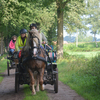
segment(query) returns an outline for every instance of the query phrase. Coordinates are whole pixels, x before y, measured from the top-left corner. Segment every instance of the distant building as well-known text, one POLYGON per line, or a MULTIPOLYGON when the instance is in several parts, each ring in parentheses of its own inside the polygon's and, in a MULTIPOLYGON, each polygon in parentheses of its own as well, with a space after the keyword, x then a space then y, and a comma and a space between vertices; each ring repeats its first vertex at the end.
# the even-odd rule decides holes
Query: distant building
MULTIPOLYGON (((52 41, 55 46, 57 43, 57 41, 52 41)), ((63 41, 63 44, 68 44, 68 42, 67 41, 63 41)))
POLYGON ((68 44, 68 42, 67 41, 63 41, 63 44, 68 44))

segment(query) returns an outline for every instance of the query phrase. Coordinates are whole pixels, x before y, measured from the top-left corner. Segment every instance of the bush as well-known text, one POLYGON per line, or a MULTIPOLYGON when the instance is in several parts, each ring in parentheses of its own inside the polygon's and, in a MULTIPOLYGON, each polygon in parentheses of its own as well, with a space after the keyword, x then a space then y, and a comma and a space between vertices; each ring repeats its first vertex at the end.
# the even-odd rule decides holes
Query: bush
POLYGON ((65 50, 63 53, 63 58, 67 58, 69 55, 65 50))
POLYGON ((91 61, 88 63, 89 69, 88 69, 89 71, 86 71, 93 76, 97 77, 95 78, 95 84, 94 84, 96 87, 100 89, 100 54, 98 54, 98 56, 95 56, 94 58, 91 59, 91 61), (90 72, 91 71, 91 72, 90 72))

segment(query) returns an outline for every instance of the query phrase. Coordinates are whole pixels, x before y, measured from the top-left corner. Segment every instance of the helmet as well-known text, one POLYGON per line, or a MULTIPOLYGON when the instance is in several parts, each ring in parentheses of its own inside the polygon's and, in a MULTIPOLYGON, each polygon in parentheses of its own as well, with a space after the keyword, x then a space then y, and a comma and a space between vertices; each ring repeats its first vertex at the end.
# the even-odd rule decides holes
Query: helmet
POLYGON ((38 28, 37 27, 37 25, 33 23, 31 24, 30 25, 30 30, 31 28, 32 27, 38 28))
POLYGON ((21 29, 20 31, 20 35, 21 34, 27 33, 27 30, 25 29, 21 29))

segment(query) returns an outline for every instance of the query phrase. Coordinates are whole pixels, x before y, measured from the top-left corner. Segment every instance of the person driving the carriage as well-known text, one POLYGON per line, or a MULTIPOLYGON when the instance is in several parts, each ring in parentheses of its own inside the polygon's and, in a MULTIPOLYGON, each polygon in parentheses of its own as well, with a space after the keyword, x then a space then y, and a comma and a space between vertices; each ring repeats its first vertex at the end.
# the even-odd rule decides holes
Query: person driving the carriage
POLYGON ((13 35, 11 40, 9 44, 9 52, 10 54, 14 54, 15 49, 15 45, 17 37, 16 35, 13 35))
MULTIPOLYGON (((42 44, 40 46, 43 49, 43 46, 45 49, 47 48, 52 50, 52 48, 48 45, 48 42, 47 39, 45 36, 42 32, 40 33, 40 43, 42 44), (46 48, 45 47, 46 47, 46 48)), ((34 23, 30 24, 30 30, 32 30, 32 29, 37 29, 37 25, 35 24, 34 23)))
POLYGON ((19 59, 21 55, 20 53, 22 48, 25 46, 27 38, 27 30, 25 29, 21 29, 20 32, 20 37, 19 35, 16 41, 15 48, 15 49, 18 53, 19 51, 20 56, 19 54, 19 59))
MULTIPOLYGON (((47 42, 48 44, 47 39, 43 33, 41 31, 40 36, 40 46, 43 50, 45 48, 46 51, 47 49, 49 53, 49 57, 53 60, 51 61, 56 62, 55 58, 56 60, 56 54, 55 53, 51 51, 50 53, 49 50, 53 50, 52 47, 51 47, 47 44, 47 42)), ((35 29, 37 29, 37 25, 33 23, 30 25, 30 30, 35 29)), ((46 52, 46 54, 47 54, 47 53, 46 52)), ((48 61, 48 60, 47 59, 47 61, 48 61)))

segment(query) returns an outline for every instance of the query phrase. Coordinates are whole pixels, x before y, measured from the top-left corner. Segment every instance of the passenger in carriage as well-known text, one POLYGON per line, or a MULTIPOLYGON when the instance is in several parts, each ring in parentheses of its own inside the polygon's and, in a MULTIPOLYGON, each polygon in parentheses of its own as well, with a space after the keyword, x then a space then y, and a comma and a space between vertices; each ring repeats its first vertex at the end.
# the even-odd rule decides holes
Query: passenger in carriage
POLYGON ((11 40, 9 44, 9 50, 10 54, 13 54, 15 50, 15 45, 17 37, 16 35, 13 35, 11 40))
POLYGON ((20 37, 19 35, 16 41, 15 48, 16 51, 19 51, 25 46, 27 37, 27 30, 25 29, 21 29, 20 32, 20 37))
POLYGON ((25 29, 21 29, 20 32, 20 37, 19 35, 16 41, 15 48, 16 51, 19 52, 19 59, 21 56, 21 49, 25 46, 27 38, 27 30, 25 29))
MULTIPOLYGON (((44 47, 46 49, 45 47, 49 48, 48 49, 52 49, 48 44, 47 38, 45 36, 41 31, 40 36, 40 46, 43 50, 44 47)), ((30 25, 30 30, 35 29, 37 29, 37 25, 33 23, 30 25)))

